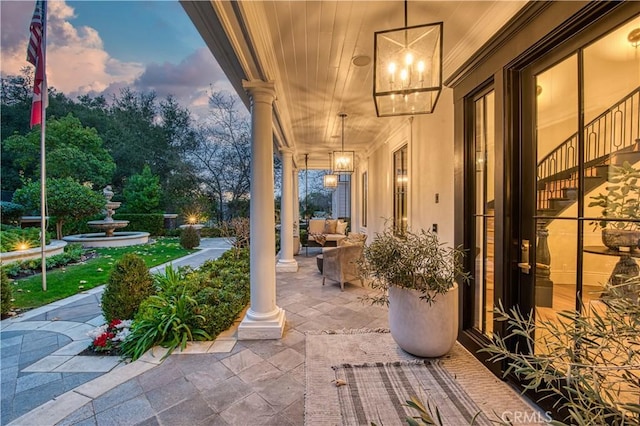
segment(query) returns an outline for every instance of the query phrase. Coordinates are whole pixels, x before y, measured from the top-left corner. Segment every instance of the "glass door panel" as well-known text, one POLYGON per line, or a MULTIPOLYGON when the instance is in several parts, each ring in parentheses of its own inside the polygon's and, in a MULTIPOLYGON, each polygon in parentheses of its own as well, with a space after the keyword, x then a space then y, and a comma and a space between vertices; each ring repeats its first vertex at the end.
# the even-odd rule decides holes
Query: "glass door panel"
MULTIPOLYGON (((574 310, 576 306, 577 277, 579 265, 577 253, 580 182, 579 147, 578 55, 574 54, 535 76, 536 150, 537 154, 536 205, 537 210, 535 246, 534 290, 536 313, 536 320, 555 320, 557 311, 574 310)), ((543 349, 535 348, 536 352, 543 349)))
POLYGON ((637 244, 640 237, 640 189, 633 174, 640 172, 640 46, 633 46, 626 38, 635 29, 640 27, 640 16, 636 18, 588 46, 583 50, 584 74, 584 168, 584 257, 582 301, 586 306, 599 297, 607 283, 619 284, 627 277, 638 275, 637 244), (618 250, 609 239, 618 234, 630 236, 618 250), (605 217, 618 220, 605 221, 601 219, 605 217))
POLYGON ((408 147, 407 144, 393 153, 394 177, 394 232, 398 235, 404 235, 407 229, 408 223, 407 213, 408 209, 407 205, 408 199, 407 191, 408 181, 408 147))
POLYGON ((474 120, 474 133, 473 137, 475 161, 474 160, 475 204, 474 212, 475 230, 474 239, 475 243, 474 290, 474 327, 488 336, 492 336, 493 328, 494 286, 494 268, 495 196, 495 152, 494 105, 495 97, 494 92, 490 91, 476 99, 473 104, 474 120))

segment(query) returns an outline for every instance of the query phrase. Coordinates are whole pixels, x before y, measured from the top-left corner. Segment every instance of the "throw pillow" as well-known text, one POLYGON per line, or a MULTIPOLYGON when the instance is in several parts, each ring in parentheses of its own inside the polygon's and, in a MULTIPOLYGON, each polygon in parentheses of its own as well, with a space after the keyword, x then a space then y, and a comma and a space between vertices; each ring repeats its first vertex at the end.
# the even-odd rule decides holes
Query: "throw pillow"
POLYGON ((308 229, 309 234, 320 234, 324 232, 325 224, 325 220, 313 219, 312 218, 309 222, 308 229))
POLYGON ((345 235, 348 224, 347 222, 339 221, 338 222, 336 228, 336 233, 345 235))
POLYGON ((337 219, 333 220, 327 219, 325 223, 324 233, 327 234, 335 234, 338 221, 337 219))

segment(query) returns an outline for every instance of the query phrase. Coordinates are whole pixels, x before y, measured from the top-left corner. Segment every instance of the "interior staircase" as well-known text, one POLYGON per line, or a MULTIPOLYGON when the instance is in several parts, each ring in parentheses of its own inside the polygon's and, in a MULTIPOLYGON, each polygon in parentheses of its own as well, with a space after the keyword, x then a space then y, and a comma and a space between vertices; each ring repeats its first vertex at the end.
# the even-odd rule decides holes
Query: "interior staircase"
MULTIPOLYGON (((621 165, 626 161, 632 164, 640 160, 640 86, 584 127, 584 193, 587 194, 605 182, 611 165, 621 165)), ((537 168, 537 215, 546 217, 548 223, 577 201, 579 168, 578 153, 578 136, 576 132, 540 161, 537 168)))

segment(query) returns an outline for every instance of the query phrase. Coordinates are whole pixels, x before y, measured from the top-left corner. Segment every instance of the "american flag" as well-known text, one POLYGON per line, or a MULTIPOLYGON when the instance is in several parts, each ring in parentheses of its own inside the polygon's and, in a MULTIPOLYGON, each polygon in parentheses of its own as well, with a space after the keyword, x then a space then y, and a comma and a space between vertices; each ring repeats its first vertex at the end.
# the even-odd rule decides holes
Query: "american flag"
POLYGON ((35 70, 31 118, 30 123, 31 127, 42 122, 42 103, 44 102, 46 107, 47 95, 45 64, 45 54, 46 42, 45 38, 46 18, 46 0, 37 0, 30 26, 30 37, 27 52, 27 61, 35 66, 35 70))

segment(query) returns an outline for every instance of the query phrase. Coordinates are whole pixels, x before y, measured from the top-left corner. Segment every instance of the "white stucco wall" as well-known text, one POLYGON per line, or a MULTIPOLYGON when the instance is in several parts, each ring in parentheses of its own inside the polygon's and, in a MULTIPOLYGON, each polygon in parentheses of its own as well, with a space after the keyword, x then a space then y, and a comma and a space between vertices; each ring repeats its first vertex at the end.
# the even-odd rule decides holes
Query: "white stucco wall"
POLYGON ((454 205, 454 114, 452 90, 444 88, 433 114, 415 116, 411 125, 409 118, 383 145, 376 148, 362 164, 361 171, 368 170, 369 178, 369 212, 367 232, 371 238, 384 228, 384 218, 393 218, 393 205, 392 166, 393 152, 406 143, 408 144, 409 162, 408 206, 409 210, 408 219, 410 228, 414 230, 431 229, 433 224, 438 224, 438 234, 442 242, 452 245, 454 237, 453 209, 454 205), (439 193, 439 203, 435 202, 435 195, 439 193))

